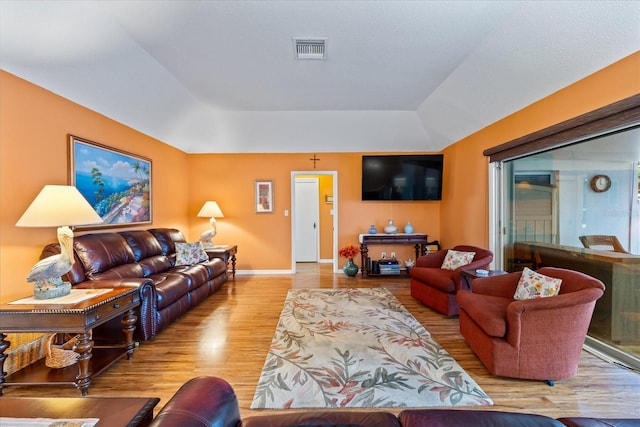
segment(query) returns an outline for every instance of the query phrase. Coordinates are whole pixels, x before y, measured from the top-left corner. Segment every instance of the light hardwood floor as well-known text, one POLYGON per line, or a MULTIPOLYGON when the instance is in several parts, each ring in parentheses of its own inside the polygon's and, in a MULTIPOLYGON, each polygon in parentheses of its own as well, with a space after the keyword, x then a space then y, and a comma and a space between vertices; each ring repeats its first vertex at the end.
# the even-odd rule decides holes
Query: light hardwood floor
MULTIPOLYGON (((469 409, 502 410, 542 414, 553 417, 568 416, 640 417, 640 375, 618 366, 607 363, 584 351, 581 359, 578 375, 570 379, 557 381, 554 388, 539 382, 495 377, 490 375, 466 344, 459 332, 457 318, 447 318, 425 307, 410 296, 408 278, 348 278, 342 274, 333 274, 329 264, 299 264, 296 275, 238 276, 151 341, 141 343, 131 361, 122 360, 93 380, 89 392, 89 396, 153 396, 161 398, 156 413, 185 381, 195 376, 208 375, 222 377, 232 385, 238 397, 242 416, 279 412, 271 410, 256 411, 249 409, 281 309, 288 290, 294 288, 387 287, 494 400, 495 406, 469 409)), ((80 393, 71 386, 55 388, 48 386, 13 386, 4 388, 4 396, 42 396, 77 397, 80 393)), ((389 409, 397 414, 400 409, 389 409)))

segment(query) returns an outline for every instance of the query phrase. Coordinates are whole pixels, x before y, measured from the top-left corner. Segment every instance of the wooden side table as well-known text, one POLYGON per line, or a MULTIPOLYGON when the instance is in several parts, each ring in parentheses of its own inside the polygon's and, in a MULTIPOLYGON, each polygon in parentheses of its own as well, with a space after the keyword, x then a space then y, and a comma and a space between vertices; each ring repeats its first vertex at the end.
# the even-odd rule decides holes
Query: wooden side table
POLYGON ((144 427, 149 425, 153 418, 153 410, 159 402, 159 398, 100 397, 57 398, 3 397, 1 401, 2 407, 1 417, 20 418, 32 418, 36 416, 42 418, 65 419, 99 418, 99 426, 118 427, 144 427))
POLYGON ((206 248, 205 250, 208 255, 210 259, 215 258, 219 258, 223 260, 227 265, 227 269, 230 270, 233 278, 235 278, 236 268, 236 263, 237 245, 216 245, 212 248, 206 248), (231 264, 231 268, 229 269, 229 261, 231 264))
MULTIPOLYGON (((99 374, 125 355, 131 360, 135 346, 133 335, 137 318, 133 311, 140 303, 138 288, 132 287, 120 287, 107 290, 80 302, 67 304, 57 303, 52 299, 45 303, 21 304, 4 303, 0 305, 0 397, 2 393, 2 387, 7 385, 30 384, 73 384, 80 390, 82 396, 86 396, 92 377, 99 374), (21 332, 48 332, 77 334, 78 339, 73 351, 78 352, 77 367, 73 365, 59 369, 47 368, 44 358, 8 376, 3 369, 6 358, 5 351, 9 346, 6 333, 19 333, 21 332), (125 340, 123 345, 94 348, 91 333, 92 329, 122 315, 123 332, 125 340)), ((89 293, 103 291, 104 289, 81 289, 89 293)))
POLYGON ((467 290, 471 290, 471 284, 474 279, 479 278, 490 277, 505 274, 508 272, 501 270, 487 270, 489 274, 485 276, 481 276, 477 274, 477 270, 471 269, 469 270, 462 270, 461 275, 465 282, 467 290))

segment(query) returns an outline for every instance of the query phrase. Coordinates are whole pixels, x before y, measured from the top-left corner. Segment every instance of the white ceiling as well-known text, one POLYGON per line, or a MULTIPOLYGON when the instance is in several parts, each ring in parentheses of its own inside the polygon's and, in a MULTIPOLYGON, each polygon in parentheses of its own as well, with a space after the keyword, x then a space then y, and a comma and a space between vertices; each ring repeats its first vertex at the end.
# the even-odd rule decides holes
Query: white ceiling
MULTIPOLYGON (((189 153, 230 152, 311 152, 436 151, 640 49, 640 1, 197 1, 4 1, 0 1, 0 68, 189 153), (293 37, 323 37, 328 39, 327 60, 294 61, 293 37)), ((108 144, 98 134, 81 136, 108 144)))

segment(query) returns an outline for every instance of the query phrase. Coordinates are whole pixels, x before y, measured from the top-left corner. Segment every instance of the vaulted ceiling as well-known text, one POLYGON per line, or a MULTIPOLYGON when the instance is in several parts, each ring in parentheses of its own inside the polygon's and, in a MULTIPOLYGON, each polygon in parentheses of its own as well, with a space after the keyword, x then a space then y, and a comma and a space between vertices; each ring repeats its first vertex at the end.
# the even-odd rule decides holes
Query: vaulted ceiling
MULTIPOLYGON (((319 152, 436 151, 640 49, 640 2, 634 1, 128 1, 4 1, 0 1, 0 68, 189 153, 232 152, 319 152), (327 38, 326 60, 295 60, 292 40, 296 37, 327 38)), ((99 135, 83 135, 99 141, 99 135)))

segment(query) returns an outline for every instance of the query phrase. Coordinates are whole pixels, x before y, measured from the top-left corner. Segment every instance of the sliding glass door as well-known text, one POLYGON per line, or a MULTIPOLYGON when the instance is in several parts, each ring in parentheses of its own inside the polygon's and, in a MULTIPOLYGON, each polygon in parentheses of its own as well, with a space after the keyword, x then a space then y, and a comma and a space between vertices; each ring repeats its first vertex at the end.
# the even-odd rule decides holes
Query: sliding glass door
POLYGON ((494 250, 498 266, 508 271, 553 266, 578 270, 598 278, 604 282, 607 289, 604 296, 598 301, 589 331, 589 343, 640 371, 640 127, 635 127, 529 155, 492 163, 493 233, 494 250), (580 236, 614 236, 624 249, 600 247, 586 247, 580 236))

